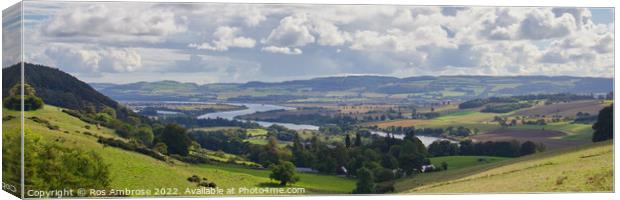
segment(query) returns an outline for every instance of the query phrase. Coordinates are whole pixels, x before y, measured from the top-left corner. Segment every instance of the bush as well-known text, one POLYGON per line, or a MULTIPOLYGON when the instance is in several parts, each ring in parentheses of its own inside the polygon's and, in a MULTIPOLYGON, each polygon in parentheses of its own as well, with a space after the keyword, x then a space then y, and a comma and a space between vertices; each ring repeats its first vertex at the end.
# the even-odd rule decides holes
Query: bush
POLYGON ((188 181, 191 182, 200 182, 201 178, 196 175, 194 175, 192 176, 187 178, 188 181))
POLYGON ((98 140, 99 143, 107 145, 114 147, 117 147, 126 150, 137 152, 154 158, 163 161, 167 161, 167 157, 161 153, 157 151, 148 148, 142 145, 140 145, 133 143, 128 143, 121 140, 116 139, 112 138, 99 137, 98 140))
POLYGON ((17 117, 10 115, 8 115, 4 117, 3 116, 2 121, 9 121, 16 118, 17 117))
POLYGON ((298 181, 299 177, 295 175, 295 165, 292 163, 287 161, 283 161, 278 164, 274 165, 272 165, 272 173, 270 174, 270 178, 273 179, 280 181, 280 186, 286 186, 287 183, 294 183, 298 181))
MULTIPOLYGON (((24 93, 23 97, 24 103, 24 111, 28 111, 35 110, 42 108, 44 103, 42 99, 36 96, 35 90, 28 84, 24 84, 24 93)), ((16 84, 9 90, 9 96, 3 100, 3 104, 5 108, 12 110, 21 110, 21 89, 20 84, 16 84)))
MULTIPOLYGON (((52 143, 48 143, 32 134, 27 131, 23 142, 28 146, 24 159, 24 163, 26 167, 23 175, 28 178, 25 184, 25 190, 43 190, 47 191, 56 190, 60 190, 68 188, 80 188, 107 189, 110 183, 109 168, 100 155, 93 151, 86 151, 79 149, 63 147, 52 143)), ((3 149, 3 181, 7 181, 19 180, 21 165, 12 163, 19 163, 20 151, 16 147, 14 151, 3 149)), ((20 142, 20 137, 3 134, 3 146, 8 147, 19 146, 20 142)))

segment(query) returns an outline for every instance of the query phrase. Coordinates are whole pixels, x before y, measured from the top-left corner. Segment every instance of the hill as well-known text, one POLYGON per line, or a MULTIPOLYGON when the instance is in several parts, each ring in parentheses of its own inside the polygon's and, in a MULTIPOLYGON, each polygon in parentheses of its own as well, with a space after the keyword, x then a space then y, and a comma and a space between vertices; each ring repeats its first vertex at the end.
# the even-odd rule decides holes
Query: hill
MULTIPOLYGON (((26 83, 31 85, 37 91, 37 95, 47 104, 75 110, 85 110, 89 107, 93 107, 98 111, 108 107, 115 109, 119 118, 125 119, 129 116, 137 116, 136 114, 123 107, 114 100, 108 97, 94 89, 89 85, 69 74, 58 69, 36 64, 24 63, 24 78, 26 83)), ((7 97, 10 87, 20 82, 20 63, 3 69, 3 98, 7 97)))
MULTIPOLYGON (((103 157, 105 163, 109 165, 111 182, 109 187, 118 189, 123 188, 133 189, 156 188, 178 188, 180 196, 191 196, 191 194, 185 194, 185 188, 195 189, 200 188, 194 183, 188 182, 187 178, 193 175, 204 177, 217 184, 219 188, 260 187, 266 187, 277 184, 269 179, 270 171, 266 170, 245 168, 239 166, 220 164, 189 164, 176 160, 172 162, 166 162, 138 153, 100 144, 95 136, 102 136, 123 139, 115 134, 113 130, 103 127, 99 128, 95 125, 87 123, 65 113, 58 107, 45 105, 43 109, 25 112, 25 123, 27 134, 32 134, 41 137, 44 141, 72 148, 77 148, 98 153, 103 157), (54 128, 50 129, 47 124, 39 122, 46 121, 54 128)), ((348 193, 354 188, 354 180, 333 176, 313 174, 300 174, 301 180, 291 187, 304 187, 307 193, 348 193)), ((18 117, 20 112, 3 109, 3 130, 17 130, 18 119, 9 116, 18 117)), ((5 132, 5 134, 19 134, 16 132, 5 132)))
POLYGON ((398 181, 395 186, 397 191, 403 193, 460 193, 493 192, 605 192, 613 191, 613 145, 611 141, 585 145, 575 148, 545 152, 499 162, 433 173, 422 174, 418 176, 398 181))
POLYGON ((613 79, 607 78, 555 76, 428 76, 401 78, 385 76, 342 76, 340 77, 326 77, 303 80, 297 80, 278 82, 265 82, 255 81, 244 83, 221 83, 200 85, 172 81, 142 82, 126 84, 92 83, 93 86, 103 93, 117 100, 200 100, 204 101, 215 100, 239 101, 304 102, 328 102, 344 100, 351 101, 399 102, 406 101, 421 102, 439 100, 445 101, 449 100, 460 101, 497 96, 520 95, 548 93, 601 94, 613 91, 613 79))

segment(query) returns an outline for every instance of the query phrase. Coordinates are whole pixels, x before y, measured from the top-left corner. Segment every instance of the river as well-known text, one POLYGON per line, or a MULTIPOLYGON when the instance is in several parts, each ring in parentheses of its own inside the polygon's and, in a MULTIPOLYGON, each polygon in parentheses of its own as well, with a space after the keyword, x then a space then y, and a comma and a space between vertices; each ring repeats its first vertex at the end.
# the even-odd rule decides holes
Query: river
MULTIPOLYGON (((431 144, 435 141, 442 140, 446 140, 452 142, 452 143, 456 143, 457 141, 444 138, 443 138, 432 136, 416 135, 417 138, 420 139, 423 144, 428 147, 431 144)), ((371 131, 372 134, 377 135, 384 137, 388 136, 387 135, 387 133, 380 131, 371 131)), ((401 134, 394 134, 394 138, 401 139, 403 139, 405 135, 401 134)))
MULTIPOLYGON (((294 110, 297 108, 274 105, 266 104, 240 103, 227 103, 227 104, 243 106, 247 107, 247 109, 241 110, 229 111, 210 113, 205 114, 197 117, 200 119, 209 119, 222 118, 232 120, 238 120, 234 117, 251 114, 258 112, 263 112, 275 110, 294 110)), ((255 121, 250 120, 251 122, 255 122, 264 127, 268 127, 275 124, 283 126, 289 129, 296 130, 318 130, 319 128, 318 126, 302 124, 284 123, 275 122, 255 121)))
MULTIPOLYGON (((202 119, 209 119, 222 118, 232 120, 239 120, 234 117, 251 114, 258 112, 263 112, 275 110, 294 110, 297 108, 266 104, 242 103, 227 103, 227 104, 243 106, 247 107, 247 109, 240 110, 209 113, 202 115, 197 118, 202 119)), ((253 121, 264 127, 268 127, 275 124, 283 126, 289 129, 296 130, 318 130, 319 126, 304 124, 283 123, 277 122, 253 121)), ((418 135, 417 137, 421 140, 424 145, 427 146, 433 142, 439 140, 449 140, 447 139, 430 136, 426 136, 418 135)), ((387 135, 385 132, 377 131, 371 131, 371 133, 377 135, 385 137, 387 135)), ((394 137, 399 139, 403 139, 404 135, 395 134, 394 137)), ((452 140, 448 141, 456 142, 452 140)))

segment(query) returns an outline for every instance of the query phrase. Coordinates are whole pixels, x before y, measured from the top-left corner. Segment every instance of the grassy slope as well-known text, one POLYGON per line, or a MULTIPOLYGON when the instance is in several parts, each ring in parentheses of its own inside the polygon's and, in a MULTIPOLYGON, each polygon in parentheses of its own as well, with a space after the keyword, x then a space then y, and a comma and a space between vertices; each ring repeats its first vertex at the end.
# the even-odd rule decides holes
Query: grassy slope
MULTIPOLYGON (((111 147, 106 147, 96 142, 96 138, 81 133, 87 131, 100 135, 115 137, 111 129, 103 128, 97 131, 94 125, 86 123, 78 119, 61 112, 59 108, 47 105, 43 109, 25 113, 26 118, 35 116, 49 120, 51 124, 59 126, 61 130, 55 131, 51 130, 44 126, 31 120, 26 119, 26 131, 41 136, 45 141, 62 143, 62 145, 96 151, 101 155, 110 166, 112 188, 122 188, 137 189, 163 187, 177 187, 181 193, 187 188, 197 188, 195 184, 190 183, 186 179, 194 174, 205 177, 214 182, 221 188, 244 187, 261 187, 272 182, 268 177, 270 171, 258 170, 262 173, 249 173, 235 169, 208 167, 211 165, 190 165, 177 161, 173 164, 165 163, 144 155, 111 147), (87 130, 84 125, 90 125, 92 130, 87 130)), ((304 174, 296 187, 303 186, 309 192, 334 193, 349 193, 354 187, 354 180, 342 178, 309 174, 304 174), (321 182, 330 182, 340 187, 327 186, 321 182)), ((9 123, 3 122, 3 130, 16 129, 17 123, 9 123)), ((3 109, 3 116, 10 115, 19 116, 18 112, 3 109)), ((182 193, 178 195, 186 195, 182 193)))
POLYGON ((601 143, 591 144, 572 149, 559 151, 547 152, 510 160, 489 164, 446 171, 442 172, 425 174, 397 182, 396 187, 397 191, 409 193, 415 192, 420 193, 456 193, 479 192, 562 192, 585 191, 613 191, 613 144, 609 141, 601 143))

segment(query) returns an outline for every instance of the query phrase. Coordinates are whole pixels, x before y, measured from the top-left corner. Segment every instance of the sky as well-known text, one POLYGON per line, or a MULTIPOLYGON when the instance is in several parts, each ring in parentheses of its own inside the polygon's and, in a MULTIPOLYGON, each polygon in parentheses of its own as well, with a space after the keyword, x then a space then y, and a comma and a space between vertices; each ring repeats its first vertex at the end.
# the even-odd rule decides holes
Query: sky
MULTIPOLYGON (((430 75, 480 75, 503 76, 532 75, 556 75, 613 77, 614 25, 612 8, 498 7, 449 7, 427 6, 361 5, 245 4, 226 4, 208 3, 192 4, 172 3, 64 2, 34 2, 24 2, 24 61, 58 68, 88 82, 126 83, 144 81, 170 80, 199 83, 264 81, 269 82, 331 76, 354 75, 377 75, 403 77, 430 75)), ((3 42, 11 44, 18 33, 19 18, 8 18, 3 21, 4 32, 3 42)), ((5 54, 3 58, 4 67, 17 62, 19 54, 5 54)), ((4 46, 4 52, 18 52, 14 47, 4 46)))

